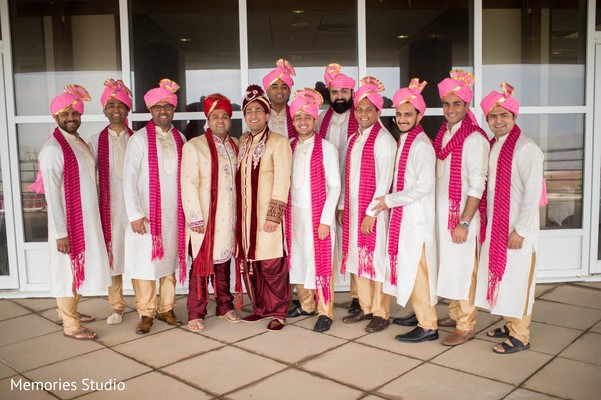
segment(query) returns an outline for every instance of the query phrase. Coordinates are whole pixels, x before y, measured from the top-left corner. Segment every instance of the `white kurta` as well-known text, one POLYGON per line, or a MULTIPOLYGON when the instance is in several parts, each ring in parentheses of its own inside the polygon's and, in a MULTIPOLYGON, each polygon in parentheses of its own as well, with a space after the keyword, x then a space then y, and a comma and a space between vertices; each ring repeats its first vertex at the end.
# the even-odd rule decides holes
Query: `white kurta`
MULTIPOLYGON (((61 130, 77 159, 80 182, 80 190, 85 242, 85 278, 77 292, 83 295, 106 295, 110 283, 107 251, 104 242, 98 204, 95 163, 92 154, 84 142, 61 130)), ((58 252, 56 243, 57 239, 68 237, 66 209, 64 186, 64 157, 60 144, 51 136, 41 150, 39 157, 39 164, 44 186, 48 212, 48 233, 50 288, 52 297, 73 297, 73 275, 69 255, 58 252)))
MULTIPOLYGON (((398 305, 406 306, 413 290, 422 253, 424 247, 427 266, 430 292, 430 304, 434 306, 437 302, 436 288, 437 274, 437 265, 435 231, 435 172, 436 158, 434 149, 428 136, 423 132, 416 136, 409 151, 404 178, 404 190, 386 195, 385 201, 388 208, 403 207, 403 214, 401 222, 398 246, 396 276, 397 274, 397 286, 392 286, 389 280, 384 282, 383 291, 388 294, 396 296, 398 305)), ((400 143, 397 153, 394 175, 393 190, 397 185, 398 165, 408 134, 403 134, 400 139, 400 143)), ((386 276, 391 276, 389 270, 386 276)))
MULTIPOLYGON (((108 130, 109 138, 108 142, 109 152, 110 201, 111 235, 113 259, 113 266, 112 271, 109 267, 110 274, 114 276, 123 274, 124 270, 125 238, 125 233, 130 224, 127 217, 123 192, 123 170, 125 154, 129 137, 127 129, 118 133, 109 128, 108 130)), ((97 163, 98 161, 98 148, 99 134, 95 134, 90 140, 89 145, 97 163)))
POLYGON ((291 196, 292 240, 290 248, 290 284, 303 284, 306 289, 315 289, 315 259, 312 214, 312 199, 310 175, 312 155, 316 138, 323 141, 323 163, 326 177, 326 200, 321 213, 320 224, 330 225, 330 238, 334 247, 336 227, 335 216, 341 187, 338 160, 338 154, 334 146, 327 141, 314 135, 303 143, 300 138, 293 153, 292 168, 292 175, 290 192, 291 196))
MULTIPOLYGON (((437 294, 448 299, 463 300, 468 300, 472 274, 474 267, 474 259, 477 248, 477 240, 480 230, 480 216, 477 210, 470 223, 467 241, 461 244, 453 244, 451 233, 448 227, 448 194, 452 153, 447 158, 443 160, 437 159, 436 168, 436 208, 439 273, 437 287, 437 294)), ((488 163, 489 143, 479 132, 476 131, 465 139, 463 147, 461 170, 461 189, 460 216, 464 209, 468 195, 477 198, 481 198, 485 188, 488 163)), ((461 123, 457 123, 452 129, 445 132, 442 145, 445 146, 460 127, 461 123)))
MULTIPOLYGON (((164 258, 157 260, 151 261, 152 251, 152 240, 150 232, 150 224, 146 224, 146 234, 142 235, 136 233, 130 228, 126 230, 125 239, 125 267, 127 274, 133 279, 154 280, 173 273, 178 266, 178 235, 177 212, 178 204, 177 185, 179 177, 178 172, 178 161, 176 144, 171 129, 167 132, 163 132, 157 125, 156 130, 156 144, 161 196, 162 224, 162 236, 164 251, 164 258)), ((149 205, 148 135, 146 128, 142 128, 129 139, 124 164, 124 190, 125 202, 129 223, 144 217, 150 220, 149 205)), ((185 142, 184 136, 180 134, 183 141, 185 142)))
MULTIPOLYGON (((524 238, 521 250, 508 249, 506 269, 500 283, 496 305, 490 312, 494 314, 518 318, 522 318, 527 303, 526 314, 531 314, 534 297, 534 280, 528 292, 528 285, 532 256, 537 250, 540 224, 539 217, 539 205, 542 189, 544 155, 538 146, 530 139, 520 134, 515 147, 512 162, 509 226, 509 234, 514 230, 524 238)), ((475 305, 490 310, 490 306, 486 300, 488 283, 488 266, 492 221, 494 214, 494 204, 495 184, 499 154, 507 136, 503 136, 499 142, 494 144, 490 153, 487 204, 489 218, 487 226, 487 236, 482 248, 478 274, 475 305)), ((533 277, 537 276, 535 269, 533 277)))
MULTIPOLYGON (((350 213, 349 230, 349 248, 346 266, 347 271, 354 274, 358 274, 358 264, 359 260, 358 253, 358 225, 366 215, 375 216, 373 209, 378 202, 374 199, 389 193, 393 177, 396 148, 396 141, 383 125, 375 140, 374 147, 374 153, 376 168, 376 189, 367 210, 358 210, 359 185, 362 153, 369 134, 373 128, 373 126, 360 133, 353 134, 358 136, 353 147, 350 159, 350 170, 349 187, 347 188, 343 178, 341 194, 338 206, 339 211, 344 209, 344 190, 349 190, 350 213)), ((383 211, 376 216, 376 241, 374 253, 374 268, 376 273, 373 281, 384 282, 386 270, 389 264, 386 245, 388 230, 388 211, 383 211)), ((369 278, 369 275, 361 275, 369 278)), ((346 166, 342 165, 343 171, 346 166)))

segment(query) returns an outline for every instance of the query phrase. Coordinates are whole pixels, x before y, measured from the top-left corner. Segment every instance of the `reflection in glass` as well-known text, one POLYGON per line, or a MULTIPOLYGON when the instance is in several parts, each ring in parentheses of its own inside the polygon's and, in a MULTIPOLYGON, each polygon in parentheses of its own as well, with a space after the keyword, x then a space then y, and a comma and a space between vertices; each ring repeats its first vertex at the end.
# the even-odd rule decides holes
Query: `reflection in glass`
POLYGON ((8 253, 7 244, 6 217, 5 216, 4 195, 1 163, 0 166, 0 276, 4 276, 9 275, 8 253))
MULTIPOLYGON (((406 86, 411 78, 416 77, 429 82, 422 94, 429 107, 440 106, 436 83, 447 77, 450 70, 460 68, 469 72, 473 71, 472 17, 471 13, 472 1, 466 0, 447 2, 428 0, 409 2, 402 2, 391 0, 366 0, 367 18, 367 73, 381 79, 387 90, 382 94, 390 100, 397 88, 406 86)), ((392 107, 392 101, 387 101, 384 107, 392 107)))
MULTIPOLYGON (((596 3, 596 17, 595 19, 596 31, 601 31, 601 0, 597 0, 596 3)), ((601 260, 601 245, 600 248, 600 257, 599 257, 601 260)))
POLYGON ((565 0, 556 2, 532 2, 526 7, 520 2, 501 2, 493 0, 483 0, 483 14, 482 18, 483 36, 483 93, 498 89, 500 81, 506 81, 518 88, 522 105, 531 106, 584 105, 586 46, 586 2, 565 0))

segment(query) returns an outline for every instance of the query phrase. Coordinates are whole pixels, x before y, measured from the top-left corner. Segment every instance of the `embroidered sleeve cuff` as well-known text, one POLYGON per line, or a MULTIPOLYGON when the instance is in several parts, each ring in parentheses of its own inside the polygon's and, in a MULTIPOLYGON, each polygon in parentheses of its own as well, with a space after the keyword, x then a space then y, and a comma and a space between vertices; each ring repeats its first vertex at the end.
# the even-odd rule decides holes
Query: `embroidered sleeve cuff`
POLYGON ((276 200, 271 199, 269 205, 267 213, 266 220, 274 222, 280 224, 286 208, 286 203, 276 200))
POLYGON ((203 220, 199 220, 197 221, 193 221, 189 222, 186 224, 188 228, 190 228, 199 227, 204 225, 204 221, 203 220))

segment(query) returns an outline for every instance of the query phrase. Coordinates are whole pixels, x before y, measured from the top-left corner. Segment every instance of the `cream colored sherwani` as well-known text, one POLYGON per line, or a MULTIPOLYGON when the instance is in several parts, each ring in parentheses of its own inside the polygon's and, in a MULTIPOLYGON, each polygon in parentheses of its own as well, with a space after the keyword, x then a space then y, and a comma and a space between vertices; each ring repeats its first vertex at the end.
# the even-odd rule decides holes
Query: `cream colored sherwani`
POLYGON ((287 116, 288 111, 288 107, 283 108, 279 113, 272 109, 270 111, 270 118, 268 122, 268 125, 271 131, 274 132, 281 133, 285 138, 290 138, 290 135, 288 131, 288 126, 287 122, 288 114, 287 116))

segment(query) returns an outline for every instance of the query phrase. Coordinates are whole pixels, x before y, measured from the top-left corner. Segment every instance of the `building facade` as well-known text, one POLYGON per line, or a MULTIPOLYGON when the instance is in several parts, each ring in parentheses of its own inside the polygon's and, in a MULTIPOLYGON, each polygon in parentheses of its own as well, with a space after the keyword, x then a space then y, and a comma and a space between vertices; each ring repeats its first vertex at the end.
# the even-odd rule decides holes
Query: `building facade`
MULTIPOLYGON (((190 137, 203 132, 202 96, 219 91, 235 102, 232 133, 239 136, 244 125, 239 106, 246 85, 259 82, 280 57, 290 61, 296 70, 294 90, 305 86, 323 90, 323 67, 334 61, 343 66, 343 72, 357 79, 369 74, 378 77, 387 88, 383 95, 391 100, 393 93, 415 76, 430 83, 423 93, 429 108, 421 124, 432 138, 444 119, 435 84, 459 67, 476 75, 475 98, 471 108, 485 127, 478 101, 504 81, 516 87, 515 97, 522 103, 518 125, 543 149, 549 204, 540 209, 541 229, 538 281, 601 279, 600 209, 601 195, 601 0, 404 0, 305 0, 292 6, 273 0, 170 1, 138 0, 0 0, 0 179, 0 288, 5 296, 47 295, 48 291, 46 206, 43 197, 27 190, 36 176, 38 151, 55 126, 47 108, 50 101, 67 84, 76 83, 88 88, 93 100, 87 104, 80 132, 86 140, 107 125, 99 100, 106 78, 122 79, 134 92, 134 106, 129 119, 136 130, 151 118, 144 105, 143 94, 165 76, 181 84, 175 124, 190 137)), ((394 130, 390 100, 382 113, 383 121, 394 130)), ((338 289, 348 288, 348 280, 339 282, 338 289)))

